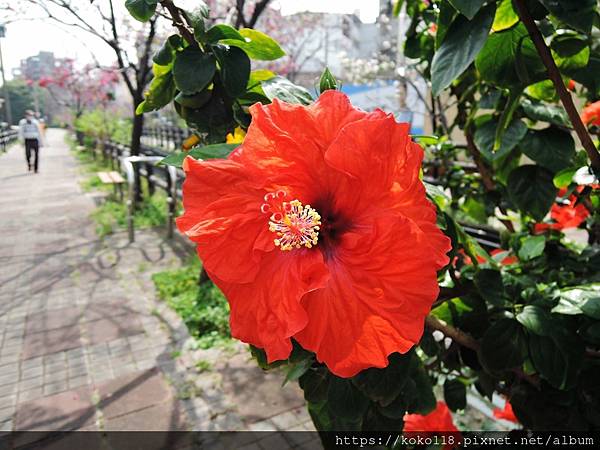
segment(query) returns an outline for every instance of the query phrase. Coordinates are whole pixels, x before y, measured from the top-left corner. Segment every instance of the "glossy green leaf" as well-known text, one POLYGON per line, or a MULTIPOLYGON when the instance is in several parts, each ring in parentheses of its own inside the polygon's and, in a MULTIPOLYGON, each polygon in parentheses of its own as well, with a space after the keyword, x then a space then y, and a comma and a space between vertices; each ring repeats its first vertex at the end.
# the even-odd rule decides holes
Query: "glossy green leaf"
POLYGON ((313 102, 312 96, 306 89, 300 86, 294 84, 285 78, 278 76, 276 76, 261 82, 262 88, 266 96, 271 100, 276 98, 285 102, 295 104, 302 104, 307 105, 313 102))
POLYGON ((559 302, 552 310, 552 312, 569 315, 573 315, 584 314, 594 319, 600 320, 600 283, 595 283, 588 285, 580 286, 561 290, 559 296, 559 302))
POLYGON ((575 155, 575 142, 570 133, 559 128, 555 127, 550 127, 540 130, 529 130, 520 145, 524 154, 539 164, 555 173, 570 166, 575 155))
POLYGON ((185 158, 189 155, 195 159, 207 159, 224 158, 228 156, 233 150, 239 146, 239 144, 213 144, 194 148, 187 152, 177 152, 170 155, 161 160, 159 164, 181 167, 185 158))
POLYGON ((489 162, 495 162, 505 157, 521 142, 527 131, 527 127, 523 121, 518 119, 513 119, 501 136, 500 145, 497 151, 494 151, 494 147, 496 138, 496 133, 498 126, 498 120, 492 119, 477 128, 474 135, 475 142, 483 157, 489 162))
POLYGON ((562 106, 527 100, 522 100, 521 105, 526 116, 530 119, 537 121, 544 121, 557 126, 570 126, 570 121, 566 112, 562 106))
POLYGON ((459 410, 464 410, 467 404, 466 397, 466 387, 464 383, 457 379, 449 379, 444 382, 443 389, 444 399, 449 409, 455 412, 459 410))
POLYGON ((393 353, 388 358, 390 364, 386 367, 381 369, 377 368, 369 368, 359 373, 353 380, 354 384, 370 399, 377 402, 383 406, 389 405, 398 395, 402 389, 408 375, 411 364, 411 360, 413 356, 412 352, 405 354, 393 353))
POLYGON ((125 5, 130 14, 137 20, 142 22, 146 22, 150 20, 155 13, 157 8, 158 0, 126 0, 125 5))
POLYGON ((553 82, 550 80, 544 80, 539 82, 534 83, 527 87, 526 92, 530 97, 537 100, 550 102, 554 102, 558 101, 558 95, 554 86, 553 82))
POLYGON ((327 404, 329 409, 334 416, 343 419, 351 421, 356 421, 361 420, 369 405, 369 399, 357 388, 353 384, 349 379, 340 378, 336 376, 332 376, 329 385, 327 396, 327 404))
POLYGON ((449 86, 473 61, 484 45, 492 25, 495 7, 492 3, 484 8, 470 21, 463 15, 457 16, 449 28, 439 48, 435 53, 432 63, 431 71, 432 87, 433 94, 437 96, 443 90, 449 86))
POLYGON ((534 366, 541 376, 557 389, 565 389, 570 388, 574 385, 581 363, 581 356, 583 348, 579 342, 557 336, 550 337, 531 334, 529 337, 529 353, 534 366))
POLYGON ((540 336, 550 336, 553 334, 555 325, 550 313, 546 310, 540 307, 533 305, 526 305, 523 309, 515 318, 529 331, 540 336))
POLYGON ((220 43, 238 47, 245 51, 251 59, 260 60, 275 60, 285 55, 285 53, 276 41, 263 33, 253 29, 243 28, 239 30, 239 34, 244 37, 244 41, 237 38, 228 38, 220 40, 220 43))
POLYGON ((210 90, 207 89, 202 92, 190 95, 186 95, 180 92, 175 98, 175 102, 185 107, 195 109, 200 108, 206 104, 210 100, 212 93, 210 90))
POLYGON ((540 0, 543 5, 549 10, 552 15, 565 24, 579 31, 586 33, 590 32, 593 24, 595 15, 597 15, 597 0, 540 0))
POLYGON ((284 385, 291 381, 296 381, 309 370, 314 360, 313 358, 308 358, 295 363, 290 365, 287 371, 284 379, 283 384, 284 385))
POLYGON ((483 336, 479 353, 480 360, 484 367, 491 371, 498 371, 513 368, 521 365, 526 358, 527 344, 524 333, 521 326, 516 320, 503 318, 493 324, 483 336))
POLYGON ((216 62, 214 56, 203 52, 193 47, 188 47, 177 54, 173 66, 173 74, 175 83, 178 89, 185 94, 192 94, 197 93, 203 90, 212 82, 216 69, 216 62))
POLYGON ((521 246, 518 252, 519 259, 524 261, 528 261, 538 257, 542 255, 545 248, 546 242, 546 238, 542 235, 537 236, 528 236, 524 237, 521 241, 521 246))
POLYGON ((327 393, 331 376, 328 371, 324 369, 311 369, 304 373, 299 379, 299 384, 304 393, 305 400, 310 403, 325 401, 327 398, 327 393))
POLYGON ((520 20, 512 5, 512 0, 501 0, 497 8, 492 27, 493 31, 501 31, 510 28, 516 24, 520 20))
POLYGON ((474 18, 477 13, 482 7, 485 4, 486 0, 449 0, 450 2, 456 9, 458 11, 465 16, 470 20, 474 18))
POLYGON ((236 40, 245 41, 245 38, 241 35, 239 31, 232 27, 228 25, 224 24, 217 24, 212 27, 206 32, 206 40, 211 43, 216 43, 221 40, 227 39, 231 39, 236 40))
POLYGON ((537 221, 541 221, 544 217, 554 202, 556 197, 557 191, 553 183, 553 174, 543 167, 532 165, 524 165, 513 170, 508 177, 507 188, 511 201, 523 212, 530 215, 537 221))
POLYGON ((503 283, 501 274, 499 271, 492 269, 481 269, 476 272, 474 279, 475 284, 482 297, 491 304, 500 307, 507 305, 507 299, 503 283))
POLYGON ((578 168, 572 167, 568 168, 564 169, 559 172, 554 176, 553 181, 555 187, 559 188, 564 188, 571 184, 574 175, 578 168))
POLYGON ((221 79, 226 91, 232 98, 236 98, 245 92, 250 75, 251 64, 249 58, 244 51, 236 47, 222 48, 217 48, 215 45, 214 51, 220 66, 221 79))
POLYGON ((176 89, 172 74, 170 67, 162 66, 155 64, 153 68, 154 77, 145 95, 145 100, 136 107, 136 114, 158 110, 170 103, 173 99, 175 95, 176 89))
POLYGON ((546 70, 523 24, 519 23, 518 25, 506 30, 493 33, 487 40, 483 48, 477 57, 475 63, 477 69, 484 80, 501 87, 509 88, 519 86, 523 87, 546 78, 546 70))

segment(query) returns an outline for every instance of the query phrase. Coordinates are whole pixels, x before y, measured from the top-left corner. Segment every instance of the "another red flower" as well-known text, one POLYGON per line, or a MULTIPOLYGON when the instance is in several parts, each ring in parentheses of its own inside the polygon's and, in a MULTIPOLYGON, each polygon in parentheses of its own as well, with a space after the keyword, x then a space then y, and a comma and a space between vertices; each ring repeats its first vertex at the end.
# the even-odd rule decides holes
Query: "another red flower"
MULTIPOLYGON (((589 212, 583 204, 576 205, 577 197, 574 193, 568 199, 569 203, 560 205, 556 203, 551 207, 550 216, 554 223, 538 223, 534 225, 534 232, 539 233, 549 229, 560 230, 572 228, 576 228, 588 218, 589 212)), ((557 195, 562 198, 567 192, 566 188, 562 188, 557 195)), ((579 192, 583 191, 583 186, 581 186, 576 190, 579 192)))
POLYGON ((513 411, 512 406, 508 400, 505 403, 504 409, 494 408, 493 413, 494 417, 501 419, 507 420, 515 423, 519 423, 519 422, 515 415, 513 411))
POLYGON ((269 106, 257 104, 251 107, 252 122, 243 144, 227 158, 199 162, 190 157, 185 159, 184 214, 177 222, 179 229, 197 243, 197 251, 209 276, 225 294, 231 306, 230 324, 233 337, 265 349, 269 362, 289 357, 292 337, 337 375, 348 378, 368 367, 387 367, 389 353, 408 351, 421 338, 425 317, 439 292, 436 271, 447 264, 450 241, 436 226, 436 208, 427 200, 419 172, 424 151, 410 139, 408 124, 400 124, 380 110, 370 113, 353 108, 345 94, 329 90, 310 106, 292 105, 276 100, 269 106))
POLYGON ((426 415, 412 414, 408 414, 404 416, 404 432, 407 436, 416 435, 428 435, 442 434, 448 437, 452 435, 455 439, 454 444, 445 445, 444 448, 448 449, 459 445, 460 434, 456 426, 454 425, 452 415, 445 402, 439 400, 434 411, 426 415))
POLYGON ((595 101, 597 102, 591 104, 587 106, 582 110, 581 117, 582 122, 586 125, 593 125, 600 126, 600 101, 595 101))
POLYGON ((576 84, 574 80, 573 79, 569 79, 567 86, 568 89, 573 92, 576 90, 576 84))

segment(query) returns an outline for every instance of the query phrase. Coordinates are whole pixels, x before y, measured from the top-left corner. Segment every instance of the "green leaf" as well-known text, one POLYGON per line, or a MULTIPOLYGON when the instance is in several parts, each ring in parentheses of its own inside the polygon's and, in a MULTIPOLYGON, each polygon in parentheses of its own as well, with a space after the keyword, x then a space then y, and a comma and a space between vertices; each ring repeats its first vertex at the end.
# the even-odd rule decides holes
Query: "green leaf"
POLYGON ((553 181, 555 187, 559 188, 564 188, 571 184, 573 177, 578 168, 570 167, 565 169, 564 169, 559 172, 554 176, 553 181))
POLYGON ((523 100, 521 105, 526 116, 531 119, 537 121, 544 121, 554 125, 567 127, 570 126, 570 121, 563 107, 561 106, 552 105, 540 102, 533 102, 529 100, 523 100))
POLYGON ((578 69, 586 67, 589 61, 590 55, 590 49, 587 37, 578 34, 573 32, 564 32, 554 37, 551 44, 552 55, 558 67, 562 72, 569 73, 573 73, 578 69))
POLYGON ((260 60, 275 60, 285 55, 285 53, 276 41, 260 31, 246 28, 239 29, 239 34, 244 37, 244 41, 237 38, 230 38, 222 39, 218 42, 225 44, 238 47, 245 51, 251 59, 260 60))
POLYGON ((443 0, 439 5, 440 10, 436 22, 437 26, 437 30, 435 34, 435 50, 439 49, 440 46, 443 41, 448 30, 450 26, 454 20, 457 14, 456 9, 450 4, 448 0, 443 0))
POLYGON ((275 98, 284 101, 288 103, 309 105, 313 100, 311 94, 304 88, 294 84, 285 78, 277 76, 261 82, 262 88, 266 96, 271 100, 275 98))
POLYGON ((530 215, 537 221, 541 221, 544 217, 554 202, 556 197, 557 191, 553 183, 553 174, 546 169, 533 165, 524 165, 513 170, 508 177, 507 188, 511 201, 523 212, 530 215))
POLYGON ((545 248, 546 242, 546 238, 542 235, 537 236, 527 236, 521 239, 521 246, 518 252, 518 256, 520 260, 527 261, 531 260, 542 255, 545 248))
POLYGON ((244 51, 236 47, 222 48, 215 46, 214 51, 220 66, 221 78, 226 91, 232 98, 236 98, 245 92, 250 75, 251 64, 250 60, 244 51))
POLYGON ((479 353, 479 357, 482 365, 492 372, 517 367, 521 365, 525 359, 527 350, 527 344, 523 330, 519 323, 515 320, 511 319, 503 318, 494 323, 483 336, 479 353))
POLYGON ((433 386, 430 378, 420 361, 418 361, 416 369, 411 374, 411 378, 414 383, 415 389, 414 391, 416 395, 409 408, 409 412, 424 415, 428 414, 436 408, 436 398, 433 390, 433 386))
POLYGON ((136 107, 136 114, 141 114, 152 111, 158 110, 170 103, 175 95, 176 89, 172 74, 170 67, 162 66, 155 64, 153 68, 154 77, 150 85, 148 90, 145 94, 145 100, 136 107))
POLYGON ((153 57, 153 62, 158 65, 166 66, 170 64, 173 60, 174 56, 174 49, 171 43, 169 38, 163 42, 163 44, 159 50, 157 51, 153 57))
POLYGON ((158 0, 126 0, 125 5, 130 14, 137 20, 141 22, 146 22, 150 20, 155 13, 157 8, 158 0))
POLYGON ((555 173, 562 170, 570 165, 575 154, 575 142, 570 133, 559 128, 551 126, 542 130, 529 130, 520 145, 522 152, 534 161, 555 173))
POLYGON ((456 10, 465 16, 470 20, 474 18, 477 13, 482 7, 487 0, 449 0, 456 10))
POLYGON ((526 92, 529 96, 537 100, 545 101, 550 102, 554 102, 558 100, 558 95, 554 86, 553 82, 550 80, 545 80, 532 84, 526 88, 526 92))
POLYGON ((216 43, 221 40, 228 39, 232 39, 236 40, 245 41, 245 38, 234 28, 228 25, 224 24, 217 24, 210 28, 206 33, 206 40, 211 43, 216 43))
POLYGON ((497 32, 510 28, 519 22, 519 18, 517 14, 514 10, 512 4, 512 0, 501 0, 500 4, 499 4, 495 15, 493 24, 492 29, 497 32))
POLYGON ((326 67, 321 75, 319 82, 319 91, 321 94, 327 90, 338 90, 338 82, 336 78, 332 74, 327 67, 326 67))
POLYGON ((353 421, 357 421, 361 420, 369 405, 369 399, 363 395, 359 389, 355 387, 349 379, 340 378, 336 376, 332 376, 329 385, 327 396, 327 406, 333 415, 344 420, 353 421))
POLYGON ((485 43, 475 62, 476 67, 482 79, 498 86, 507 88, 516 87, 523 87, 546 78, 547 76, 546 70, 523 24, 519 23, 518 25, 503 31, 492 33, 485 43))
POLYGON ((434 96, 438 95, 454 81, 473 61, 484 45, 492 25, 495 6, 491 4, 484 8, 470 21, 463 15, 457 16, 449 28, 439 48, 434 55, 431 68, 432 89, 434 96))
POLYGON ((596 97, 600 95, 600 77, 596 74, 600 73, 600 56, 596 54, 591 55, 587 66, 581 69, 574 71, 571 75, 574 80, 583 85, 593 93, 594 93, 596 97))
POLYGON ((499 271, 492 269, 482 269, 477 271, 474 277, 475 284, 479 292, 484 299, 493 305, 499 307, 506 306, 507 302, 507 297, 505 292, 501 274, 499 271))
POLYGON ((575 29, 584 33, 590 33, 592 26, 594 22, 594 18, 597 14, 597 4, 596 0, 540 0, 543 5, 549 10, 551 14, 565 24, 575 29))
POLYGON ((411 364, 412 352, 405 354, 394 353, 389 356, 389 365, 385 368, 369 368, 359 373, 353 380, 354 384, 370 399, 377 402, 383 406, 389 405, 398 395, 402 389, 407 378, 411 364))
POLYGON ((190 95, 186 95, 181 92, 175 97, 175 102, 185 107, 195 109, 200 108, 206 104, 210 99, 212 95, 211 91, 205 88, 202 92, 190 95))
POLYGON ((532 334, 529 337, 529 354, 533 364, 538 373, 554 387, 562 390, 570 388, 576 383, 577 375, 581 365, 581 358, 583 350, 580 342, 570 339, 558 336, 549 337, 532 334))
POLYGON ((496 132, 499 125, 497 119, 492 119, 477 128, 474 135, 474 139, 477 146, 481 152, 483 157, 489 162, 496 162, 509 155, 514 148, 521 142, 527 131, 527 126, 521 119, 513 119, 500 138, 500 144, 498 150, 494 151, 496 136, 496 132))
POLYGON ((314 360, 313 358, 307 358, 289 366, 283 384, 284 386, 288 382, 297 380, 309 370, 314 360))
POLYGON ((559 302, 552 310, 552 312, 568 315, 575 315, 584 314, 589 317, 600 320, 600 283, 592 283, 594 284, 580 286, 561 290, 559 296, 559 302))
POLYGON ((170 165, 178 167, 182 166, 184 160, 188 155, 196 159, 213 159, 226 158, 233 150, 239 146, 239 144, 213 144, 200 147, 197 147, 187 152, 177 152, 170 155, 161 160, 159 164, 166 165, 170 165))
POLYGON ((556 325, 553 320, 549 312, 540 307, 532 305, 526 305, 523 309, 516 317, 516 318, 527 330, 540 336, 551 336, 556 325))
POLYGON ((446 403, 450 410, 455 412, 459 410, 464 410, 466 407, 466 386, 460 380, 456 379, 447 379, 444 383, 443 387, 444 397, 446 403))
POLYGON ((310 369, 299 378, 299 384, 304 393, 305 400, 308 402, 313 403, 324 401, 327 399, 327 395, 330 379, 331 378, 327 370, 323 369, 310 369))
POLYGON ((192 94, 197 93, 203 90, 212 82, 216 69, 216 62, 214 56, 203 52, 193 47, 188 47, 177 54, 173 66, 173 74, 175 83, 178 89, 185 94, 192 94))

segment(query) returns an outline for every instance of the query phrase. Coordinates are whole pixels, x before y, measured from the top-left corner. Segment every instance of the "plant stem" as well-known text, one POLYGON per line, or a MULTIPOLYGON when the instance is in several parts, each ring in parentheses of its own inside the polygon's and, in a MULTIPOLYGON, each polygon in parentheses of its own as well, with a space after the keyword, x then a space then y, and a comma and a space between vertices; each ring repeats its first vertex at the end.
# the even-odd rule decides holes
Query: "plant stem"
POLYGON ((582 121, 570 95, 563 81, 562 77, 549 49, 540 31, 525 4, 525 0, 515 0, 514 3, 516 5, 519 15, 529 34, 547 70, 549 77, 553 83, 561 101, 586 152, 596 173, 600 173, 600 154, 594 144, 585 126, 582 121))
POLYGON ((468 334, 441 321, 432 315, 428 315, 426 318, 425 323, 428 328, 442 332, 445 336, 449 337, 464 347, 477 351, 480 346, 478 342, 468 334))
POLYGON ((186 26, 184 20, 181 15, 178 7, 170 0, 161 0, 160 3, 169 13, 173 21, 173 24, 178 30, 186 41, 191 45, 198 45, 195 39, 193 34, 186 26))

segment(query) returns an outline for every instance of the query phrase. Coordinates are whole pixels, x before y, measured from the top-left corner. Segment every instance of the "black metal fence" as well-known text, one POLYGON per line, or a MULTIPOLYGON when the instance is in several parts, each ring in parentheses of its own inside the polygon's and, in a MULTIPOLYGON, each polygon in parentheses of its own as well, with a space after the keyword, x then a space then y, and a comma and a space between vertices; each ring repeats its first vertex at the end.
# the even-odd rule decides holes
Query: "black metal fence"
POLYGON ((2 152, 6 152, 8 145, 18 139, 18 130, 11 127, 7 127, 0 130, 0 148, 2 152))

